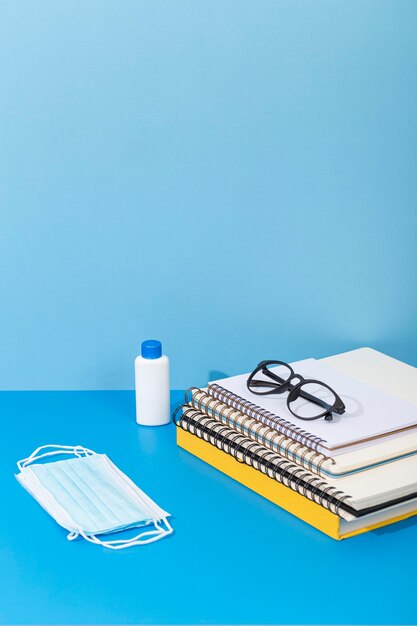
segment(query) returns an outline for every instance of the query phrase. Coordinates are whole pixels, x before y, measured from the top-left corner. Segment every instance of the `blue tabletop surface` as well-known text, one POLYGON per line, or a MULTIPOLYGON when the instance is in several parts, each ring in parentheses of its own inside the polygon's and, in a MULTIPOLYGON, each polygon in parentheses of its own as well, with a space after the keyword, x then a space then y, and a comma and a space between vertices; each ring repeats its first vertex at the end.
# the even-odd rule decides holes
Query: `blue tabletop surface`
MULTIPOLYGON (((415 624, 417 620, 416 585, 417 521, 413 519, 339 543, 329 538, 176 447, 174 425, 158 428, 138 427, 134 420, 134 392, 0 392, 0 402, 3 430, 0 480, 2 504, 0 527, 0 623, 82 624, 109 623, 187 624, 192 623, 415 624), (29 455, 37 446, 49 443, 83 445, 108 456, 162 507, 171 512, 175 534, 159 542, 116 552, 78 540, 69 543, 66 531, 56 524, 14 478, 16 460, 29 455)), ((178 402, 182 392, 172 392, 173 404, 178 402)))

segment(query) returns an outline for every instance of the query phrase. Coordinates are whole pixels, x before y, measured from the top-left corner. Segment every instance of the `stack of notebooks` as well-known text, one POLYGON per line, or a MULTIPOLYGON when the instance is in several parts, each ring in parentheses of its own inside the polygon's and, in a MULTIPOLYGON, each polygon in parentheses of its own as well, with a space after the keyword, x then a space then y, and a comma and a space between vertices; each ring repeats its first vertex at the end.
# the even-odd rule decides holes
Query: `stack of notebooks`
POLYGON ((178 445, 217 469, 335 539, 342 539, 386 525, 417 514, 417 369, 369 348, 362 349, 319 360, 308 359, 291 364, 295 372, 306 378, 320 380, 331 386, 344 401, 346 412, 330 421, 322 419, 307 422, 294 417, 287 407, 285 394, 259 397, 247 389, 248 373, 213 382, 204 389, 192 388, 187 391, 184 404, 175 412, 178 445))

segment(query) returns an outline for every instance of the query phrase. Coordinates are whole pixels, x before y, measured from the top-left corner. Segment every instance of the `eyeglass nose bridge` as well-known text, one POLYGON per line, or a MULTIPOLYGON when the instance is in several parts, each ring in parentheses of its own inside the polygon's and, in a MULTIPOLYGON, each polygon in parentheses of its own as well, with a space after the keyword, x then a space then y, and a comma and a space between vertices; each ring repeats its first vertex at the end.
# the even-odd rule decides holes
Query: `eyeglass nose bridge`
POLYGON ((295 389, 296 388, 306 379, 302 376, 302 375, 294 373, 287 382, 289 383, 287 384, 293 384, 295 389), (294 381, 298 381, 296 382, 294 384, 294 381))

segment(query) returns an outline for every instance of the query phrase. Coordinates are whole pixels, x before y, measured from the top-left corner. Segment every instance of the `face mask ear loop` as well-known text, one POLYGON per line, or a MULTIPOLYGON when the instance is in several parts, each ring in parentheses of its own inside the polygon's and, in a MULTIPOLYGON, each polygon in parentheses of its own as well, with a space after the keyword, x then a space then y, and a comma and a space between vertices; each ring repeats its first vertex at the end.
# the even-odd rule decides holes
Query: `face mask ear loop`
POLYGON ((143 532, 130 539, 125 540, 103 541, 99 539, 96 535, 88 535, 81 531, 78 534, 91 543, 111 549, 117 550, 139 545, 145 545, 159 540, 172 533, 174 531, 165 517, 163 520, 167 528, 165 530, 158 525, 159 520, 154 522, 155 530, 143 532), (148 537, 148 539, 144 539, 144 537, 148 537))
POLYGON ((166 529, 161 528, 162 531, 168 533, 166 534, 171 534, 173 531, 173 529, 169 522, 167 518, 162 518, 162 519, 155 522, 154 522, 156 527, 159 528, 159 522, 164 522, 166 529))
POLYGON ((17 466, 20 471, 33 462, 43 458, 60 454, 67 454, 65 455, 73 454, 77 457, 93 455, 96 453, 82 446, 67 446, 56 444, 48 444, 39 447, 28 457, 17 462, 17 466), (42 450, 47 449, 52 448, 53 450, 39 454, 42 450))

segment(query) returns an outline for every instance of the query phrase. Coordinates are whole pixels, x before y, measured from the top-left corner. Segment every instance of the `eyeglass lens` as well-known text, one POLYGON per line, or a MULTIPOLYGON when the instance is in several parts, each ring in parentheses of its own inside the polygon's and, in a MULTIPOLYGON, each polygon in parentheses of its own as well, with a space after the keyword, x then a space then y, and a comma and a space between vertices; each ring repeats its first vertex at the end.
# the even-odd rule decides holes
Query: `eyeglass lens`
POLYGON ((290 367, 286 365, 276 365, 274 364, 270 365, 266 363, 259 365, 255 375, 248 385, 251 391, 258 394, 266 393, 265 394, 270 393, 272 389, 277 389, 288 382, 293 374, 293 373, 290 367))
POLYGON ((336 397, 333 391, 324 386, 319 383, 313 382, 306 382, 301 385, 298 390, 303 393, 290 393, 288 400, 289 407, 293 414, 303 419, 312 419, 321 415, 327 411, 330 411, 336 402, 336 397), (320 402, 316 403, 307 397, 305 397, 307 394, 313 398, 320 402))

